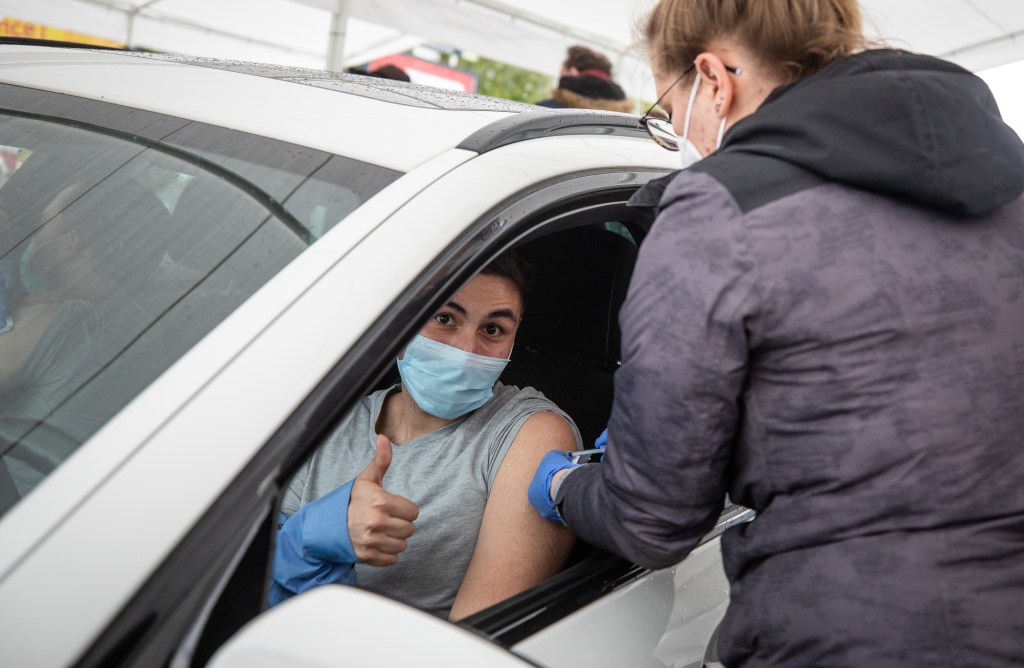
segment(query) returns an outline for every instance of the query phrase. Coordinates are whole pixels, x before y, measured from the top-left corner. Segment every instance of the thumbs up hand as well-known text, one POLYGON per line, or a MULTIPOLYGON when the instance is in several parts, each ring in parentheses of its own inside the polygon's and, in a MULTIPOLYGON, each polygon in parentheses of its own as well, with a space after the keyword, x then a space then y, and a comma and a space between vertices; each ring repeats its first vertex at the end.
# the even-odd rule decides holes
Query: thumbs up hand
POLYGON ((363 563, 375 566, 390 566, 398 562, 398 556, 407 546, 407 539, 414 531, 413 521, 418 517, 418 509, 413 502, 403 497, 387 493, 383 487, 383 479, 392 461, 392 445, 385 435, 377 435, 376 455, 368 466, 355 480, 352 488, 347 519, 350 539, 358 559, 363 563))

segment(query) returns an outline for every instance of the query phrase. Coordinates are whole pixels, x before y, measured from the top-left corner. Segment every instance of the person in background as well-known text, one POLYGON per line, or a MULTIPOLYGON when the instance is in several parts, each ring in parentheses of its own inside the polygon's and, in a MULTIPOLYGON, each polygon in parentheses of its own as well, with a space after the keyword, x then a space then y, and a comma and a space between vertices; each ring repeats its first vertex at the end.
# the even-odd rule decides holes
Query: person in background
POLYGON ((509 358, 523 312, 525 276, 517 256, 508 253, 486 267, 443 306, 405 348, 397 363, 402 383, 368 396, 351 411, 311 459, 294 475, 282 503, 283 524, 276 543, 270 601, 272 605, 317 585, 331 583, 357 584, 444 617, 461 618, 542 581, 560 569, 574 541, 570 532, 538 517, 521 492, 547 448, 579 449, 580 437, 570 418, 536 390, 504 385, 496 381, 509 358))
POLYGON ((410 82, 411 80, 408 74, 398 66, 391 64, 386 64, 368 73, 371 76, 393 80, 410 82))
POLYGON ((372 71, 368 71, 357 68, 349 68, 346 72, 379 78, 409 82, 411 80, 408 74, 398 66, 391 64, 385 64, 372 71))
MULTIPOLYGON (((660 0, 642 28, 662 105, 670 114, 676 149, 691 147, 704 158, 663 183, 656 222, 643 243, 620 318, 623 344, 604 463, 573 468, 563 453, 548 453, 530 486, 530 499, 546 518, 565 523, 582 539, 654 569, 676 564, 712 528, 726 498, 756 510, 754 521, 727 530, 720 544, 732 594, 717 642, 725 666, 1024 666, 1024 172, 1024 144, 1002 120, 990 90, 980 78, 952 63, 903 51, 867 48, 855 0, 660 0)), ((671 148, 663 128, 651 134, 671 148)))
POLYGON ((612 80, 612 64, 606 56, 586 47, 577 45, 569 47, 566 58, 561 67, 558 87, 551 91, 551 97, 538 103, 541 106, 553 108, 581 108, 623 112, 628 113, 633 110, 633 103, 626 95, 621 87, 612 80))

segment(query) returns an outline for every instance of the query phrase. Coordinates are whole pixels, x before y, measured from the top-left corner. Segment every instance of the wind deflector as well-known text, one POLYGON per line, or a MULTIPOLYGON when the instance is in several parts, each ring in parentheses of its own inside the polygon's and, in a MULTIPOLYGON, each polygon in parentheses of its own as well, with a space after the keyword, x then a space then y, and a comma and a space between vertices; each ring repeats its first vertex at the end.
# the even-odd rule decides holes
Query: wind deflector
POLYGON ((637 137, 649 139, 647 132, 638 125, 637 118, 633 115, 610 112, 580 111, 574 112, 560 110, 542 111, 538 110, 518 114, 496 121, 474 133, 461 142, 457 148, 483 153, 510 144, 540 137, 574 135, 591 135, 595 134, 637 137))

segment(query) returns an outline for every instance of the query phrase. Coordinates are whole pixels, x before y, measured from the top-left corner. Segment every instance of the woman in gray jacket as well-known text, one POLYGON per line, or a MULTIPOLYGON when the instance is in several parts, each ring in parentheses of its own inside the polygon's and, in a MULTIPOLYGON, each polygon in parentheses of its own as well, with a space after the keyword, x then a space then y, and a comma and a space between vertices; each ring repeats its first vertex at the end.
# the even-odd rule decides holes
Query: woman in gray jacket
POLYGON ((643 244, 621 319, 623 348, 604 464, 574 468, 550 454, 535 477, 555 492, 552 510, 582 538, 651 568, 667 567, 684 557, 713 525, 726 496, 758 511, 754 522, 728 530, 721 543, 732 595, 718 647, 726 666, 1024 665, 1024 169, 1024 145, 1002 121, 987 85, 968 71, 939 59, 893 50, 864 50, 858 5, 852 0, 661 0, 645 23, 655 80, 674 133, 651 126, 660 144, 694 149, 704 158, 662 184, 656 223, 643 244))

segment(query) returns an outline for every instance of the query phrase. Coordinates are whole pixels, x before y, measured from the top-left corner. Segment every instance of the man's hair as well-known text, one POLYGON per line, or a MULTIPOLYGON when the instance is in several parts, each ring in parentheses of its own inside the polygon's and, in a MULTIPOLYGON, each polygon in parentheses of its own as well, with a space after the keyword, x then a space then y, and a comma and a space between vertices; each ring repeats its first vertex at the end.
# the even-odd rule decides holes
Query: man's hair
POLYGON ((580 71, 591 70, 596 70, 611 76, 612 64, 610 60, 602 54, 587 47, 580 45, 569 46, 567 52, 567 56, 564 65, 567 68, 575 68, 580 71))
POLYGON ((511 250, 506 252, 481 269, 480 273, 506 279, 513 283, 519 291, 522 307, 525 311, 532 267, 518 252, 511 250))

